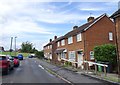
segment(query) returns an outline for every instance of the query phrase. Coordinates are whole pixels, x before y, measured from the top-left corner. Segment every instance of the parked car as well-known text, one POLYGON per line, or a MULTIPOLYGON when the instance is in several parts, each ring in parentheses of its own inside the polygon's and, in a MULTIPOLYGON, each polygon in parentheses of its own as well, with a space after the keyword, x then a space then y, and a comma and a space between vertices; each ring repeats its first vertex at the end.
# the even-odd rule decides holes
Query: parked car
POLYGON ((33 56, 31 55, 29 55, 28 58, 33 58, 33 56))
POLYGON ((35 58, 35 54, 31 54, 27 57, 30 58, 35 58))
POLYGON ((18 67, 20 63, 18 57, 15 56, 13 62, 14 60, 14 67, 18 67))
POLYGON ((12 70, 14 69, 14 63, 13 58, 9 55, 5 56, 7 57, 7 61, 9 62, 9 69, 12 70))
POLYGON ((23 55, 22 54, 18 54, 18 56, 17 56, 19 60, 23 60, 23 55))
POLYGON ((8 74, 10 67, 9 69, 10 64, 8 60, 7 59, 6 55, 0 55, 0 73, 3 73, 8 74))

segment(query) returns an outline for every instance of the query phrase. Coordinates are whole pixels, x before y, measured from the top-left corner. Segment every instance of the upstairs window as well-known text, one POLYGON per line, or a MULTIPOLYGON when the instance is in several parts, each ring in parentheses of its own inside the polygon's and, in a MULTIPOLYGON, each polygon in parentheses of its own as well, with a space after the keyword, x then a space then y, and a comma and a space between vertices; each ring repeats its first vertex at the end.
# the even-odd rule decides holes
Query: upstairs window
POLYGON ((57 47, 61 46, 60 45, 60 42, 57 42, 57 47))
POLYGON ((50 45, 50 49, 52 49, 52 45, 50 45))
POLYGON ((112 41, 113 41, 113 33, 111 32, 109 32, 109 40, 112 41))
POLYGON ((82 37, 80 32, 78 35, 77 33, 77 42, 82 41, 82 37))
POLYGON ((62 46, 66 45, 65 44, 65 40, 62 40, 61 43, 62 46))
POLYGON ((74 43, 73 42, 73 37, 69 37, 68 40, 68 44, 74 43))

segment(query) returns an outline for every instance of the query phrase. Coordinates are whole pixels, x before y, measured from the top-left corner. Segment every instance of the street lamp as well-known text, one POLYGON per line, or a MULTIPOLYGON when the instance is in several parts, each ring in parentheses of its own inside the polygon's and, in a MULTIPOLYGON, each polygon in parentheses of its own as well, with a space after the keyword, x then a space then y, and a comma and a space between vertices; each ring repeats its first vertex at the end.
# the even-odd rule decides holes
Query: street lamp
POLYGON ((11 37, 11 41, 10 48, 10 54, 11 56, 12 47, 12 43, 13 37, 11 37))
POLYGON ((15 37, 15 57, 16 55, 16 38, 18 37, 15 37))

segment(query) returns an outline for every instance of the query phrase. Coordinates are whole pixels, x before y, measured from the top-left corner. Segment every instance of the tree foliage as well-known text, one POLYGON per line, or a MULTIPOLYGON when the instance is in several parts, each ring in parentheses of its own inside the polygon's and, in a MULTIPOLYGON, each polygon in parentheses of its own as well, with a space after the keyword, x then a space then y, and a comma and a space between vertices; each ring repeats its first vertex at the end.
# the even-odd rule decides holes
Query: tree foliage
POLYGON ((36 57, 40 58, 40 59, 44 58, 44 52, 42 51, 36 51, 35 53, 36 57))
POLYGON ((21 46, 21 52, 33 53, 37 51, 34 47, 33 49, 33 44, 27 41, 28 42, 23 42, 21 46))
POLYGON ((116 51, 116 46, 111 44, 104 44, 106 45, 96 46, 94 49, 94 54, 95 58, 97 61, 108 62, 115 63, 117 58, 116 51))

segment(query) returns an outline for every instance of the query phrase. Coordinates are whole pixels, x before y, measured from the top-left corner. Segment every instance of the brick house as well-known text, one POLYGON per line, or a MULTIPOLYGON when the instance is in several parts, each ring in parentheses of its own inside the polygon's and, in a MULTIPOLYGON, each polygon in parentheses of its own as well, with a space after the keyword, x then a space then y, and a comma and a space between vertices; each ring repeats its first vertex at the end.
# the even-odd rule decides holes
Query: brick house
POLYGON ((83 61, 85 60, 90 61, 94 61, 94 55, 93 48, 98 45, 106 44, 110 43, 111 44, 115 44, 116 40, 115 33, 115 26, 114 24, 106 14, 104 14, 98 17, 99 18, 94 19, 94 17, 90 17, 88 18, 88 22, 83 25, 79 27, 78 26, 74 26, 72 31, 69 32, 57 40, 56 39, 57 47, 57 48, 54 53, 56 53, 56 54, 58 61, 65 60, 65 61, 76 62, 80 62, 77 65, 77 67, 79 67, 83 68, 83 61))
POLYGON ((113 18, 115 23, 116 29, 116 34, 117 40, 116 38, 117 42, 116 44, 117 46, 118 55, 118 59, 119 71, 119 75, 120 73, 120 9, 119 9, 110 17, 113 18))
POLYGON ((48 44, 47 44, 43 47, 44 53, 44 57, 50 60, 51 60, 51 61, 56 63, 58 60, 55 53, 54 53, 57 48, 57 44, 56 43, 55 44, 56 40, 60 39, 56 37, 58 36, 54 36, 54 38, 53 42, 51 38, 48 44))
POLYGON ((53 42, 51 38, 50 41, 47 45, 45 45, 43 49, 44 51, 44 56, 47 60, 48 59, 52 60, 52 44, 53 42))

